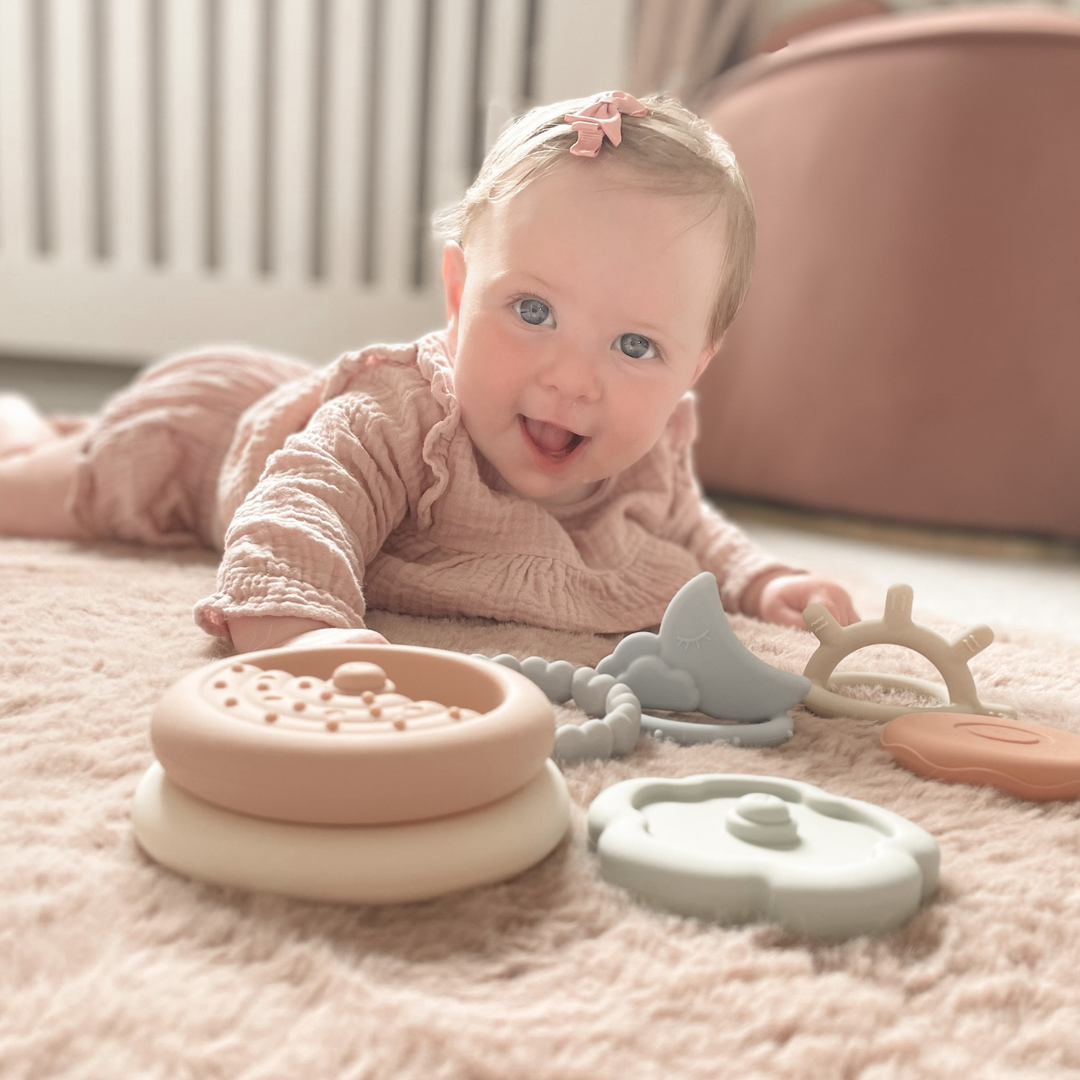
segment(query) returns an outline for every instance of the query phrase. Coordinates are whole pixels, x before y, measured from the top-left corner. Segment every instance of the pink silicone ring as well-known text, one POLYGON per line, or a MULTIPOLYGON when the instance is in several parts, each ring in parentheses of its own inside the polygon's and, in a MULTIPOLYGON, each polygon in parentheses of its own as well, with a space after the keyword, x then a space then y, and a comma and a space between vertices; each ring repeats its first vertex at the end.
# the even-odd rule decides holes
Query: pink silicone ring
POLYGON ((182 678, 164 693, 151 718, 151 738, 157 758, 172 781, 194 795, 223 808, 275 820, 316 824, 362 825, 424 820, 473 809, 504 797, 526 784, 543 766, 554 744, 554 710, 542 691, 524 676, 490 662, 442 650, 386 645, 258 652, 211 664, 182 678), (400 694, 418 703, 414 706, 391 696, 387 707, 363 699, 366 672, 341 666, 354 663, 378 664, 400 694))

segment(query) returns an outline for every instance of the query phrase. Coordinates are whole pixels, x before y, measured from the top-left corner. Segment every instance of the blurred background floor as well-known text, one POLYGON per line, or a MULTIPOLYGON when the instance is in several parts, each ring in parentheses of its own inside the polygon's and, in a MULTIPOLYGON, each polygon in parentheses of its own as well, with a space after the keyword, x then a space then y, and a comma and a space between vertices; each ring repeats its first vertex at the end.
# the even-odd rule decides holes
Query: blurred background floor
POLYGON ((80 413, 96 411, 105 399, 132 379, 138 369, 130 364, 4 356, 0 356, 0 391, 13 391, 25 394, 44 413, 80 413))
MULTIPOLYGON (((955 621, 959 629, 982 621, 997 629, 1031 629, 1080 640, 1080 544, 1026 537, 890 525, 834 515, 810 513, 746 500, 718 497, 718 504, 761 546, 787 562, 839 579, 851 587, 864 617, 880 615, 887 587, 900 582, 915 589, 915 608, 955 621)), ((125 364, 0 357, 0 390, 18 390, 32 399, 44 412, 92 412, 135 375, 137 369, 125 364)))

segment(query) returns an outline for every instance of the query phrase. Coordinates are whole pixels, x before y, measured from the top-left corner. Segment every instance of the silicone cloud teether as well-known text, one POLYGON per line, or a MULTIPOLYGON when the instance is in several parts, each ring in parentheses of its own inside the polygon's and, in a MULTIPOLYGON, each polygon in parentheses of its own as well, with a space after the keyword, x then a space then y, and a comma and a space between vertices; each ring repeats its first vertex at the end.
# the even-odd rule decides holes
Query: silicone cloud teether
POLYGON ((677 779, 645 778, 622 781, 605 790, 593 801, 588 816, 590 843, 595 847, 603 876, 649 903, 675 913, 728 923, 771 921, 796 934, 837 938, 889 931, 903 924, 938 887, 939 848, 931 835, 899 815, 870 803, 832 795, 812 785, 778 778, 740 775, 709 775, 677 779))
POLYGON ((595 666, 598 673, 612 675, 635 692, 643 709, 653 708, 674 711, 696 711, 717 719, 752 722, 769 720, 797 705, 811 687, 806 677, 775 668, 751 653, 735 635, 723 609, 715 576, 707 572, 696 576, 679 590, 666 609, 658 634, 639 632, 624 637, 612 654, 595 666))

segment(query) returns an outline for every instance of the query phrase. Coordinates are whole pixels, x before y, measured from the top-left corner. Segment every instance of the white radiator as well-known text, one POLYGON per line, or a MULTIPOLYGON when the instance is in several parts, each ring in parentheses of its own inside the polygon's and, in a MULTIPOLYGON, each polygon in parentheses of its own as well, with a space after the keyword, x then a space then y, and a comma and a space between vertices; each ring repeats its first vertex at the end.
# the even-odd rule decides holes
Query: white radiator
POLYGON ((431 213, 459 196, 473 175, 494 125, 529 103, 621 86, 633 20, 633 0, 0 0, 0 353, 136 360, 210 341, 244 341, 322 362, 345 349, 381 340, 407 340, 441 323, 443 307, 431 213))

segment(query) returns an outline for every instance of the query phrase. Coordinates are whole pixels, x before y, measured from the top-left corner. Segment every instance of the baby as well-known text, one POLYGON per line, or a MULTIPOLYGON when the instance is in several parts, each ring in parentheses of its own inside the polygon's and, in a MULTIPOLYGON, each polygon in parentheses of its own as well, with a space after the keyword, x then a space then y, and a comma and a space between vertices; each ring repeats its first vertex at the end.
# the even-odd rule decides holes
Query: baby
POLYGON ((770 559, 704 501, 692 470, 693 386, 715 353, 749 286, 755 224, 750 199, 728 145, 671 98, 636 99, 617 92, 532 110, 503 133, 460 205, 442 216, 447 327, 410 345, 373 347, 344 356, 320 372, 283 357, 223 348, 176 356, 151 368, 83 428, 60 433, 19 398, 5 399, 0 427, 0 534, 47 537, 106 537, 160 544, 201 544, 223 548, 216 593, 195 605, 198 624, 244 651, 292 642, 383 641, 363 623, 367 606, 426 616, 480 616, 573 630, 618 634, 657 625, 677 588, 703 569, 716 574, 726 609, 796 627, 807 604, 821 601, 845 625, 857 617, 843 588, 770 559))

